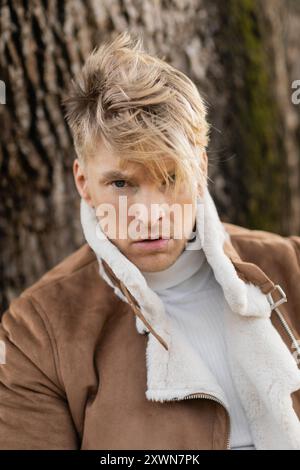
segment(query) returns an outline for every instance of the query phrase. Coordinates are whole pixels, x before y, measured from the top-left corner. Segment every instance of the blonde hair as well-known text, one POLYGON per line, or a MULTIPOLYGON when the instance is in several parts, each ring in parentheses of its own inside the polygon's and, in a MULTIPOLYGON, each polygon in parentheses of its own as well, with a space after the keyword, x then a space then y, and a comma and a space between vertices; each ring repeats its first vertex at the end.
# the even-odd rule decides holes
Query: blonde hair
POLYGON ((87 59, 77 80, 72 80, 71 89, 63 102, 66 109, 65 115, 73 136, 75 149, 79 160, 84 164, 87 158, 95 153, 95 143, 99 137, 111 152, 120 157, 120 164, 124 169, 128 162, 142 163, 156 181, 163 177, 168 186, 169 180, 165 164, 165 157, 175 162, 175 190, 183 183, 205 185, 206 181, 201 166, 201 157, 209 141, 209 125, 206 119, 207 109, 204 100, 200 95, 196 86, 186 75, 161 59, 151 56, 143 50, 142 39, 125 31, 110 42, 106 42, 94 49, 87 59))

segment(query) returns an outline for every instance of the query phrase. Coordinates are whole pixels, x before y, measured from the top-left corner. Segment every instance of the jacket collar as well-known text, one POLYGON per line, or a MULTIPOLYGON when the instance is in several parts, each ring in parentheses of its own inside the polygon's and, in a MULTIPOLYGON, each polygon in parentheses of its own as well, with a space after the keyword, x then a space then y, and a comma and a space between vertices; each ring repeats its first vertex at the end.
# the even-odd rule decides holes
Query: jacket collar
MULTIPOLYGON (((271 322, 270 318, 272 309, 269 294, 276 289, 276 285, 257 265, 243 261, 234 248, 224 226, 220 220, 216 208, 207 188, 202 199, 198 198, 197 213, 197 235, 217 281, 221 285, 226 302, 224 304, 228 355, 233 379, 248 418, 256 448, 261 449, 300 449, 300 423, 292 404, 291 394, 300 388, 300 373, 295 360, 271 322)), ((113 289, 116 295, 129 304, 136 315, 136 327, 140 334, 149 333, 146 352, 147 376, 146 398, 150 400, 161 401, 183 399, 196 394, 219 401, 228 411, 228 401, 218 382, 165 312, 163 303, 155 292, 149 288, 139 269, 125 257, 115 245, 110 242, 99 228, 94 210, 81 199, 81 221, 86 240, 97 256, 100 274, 113 289)))

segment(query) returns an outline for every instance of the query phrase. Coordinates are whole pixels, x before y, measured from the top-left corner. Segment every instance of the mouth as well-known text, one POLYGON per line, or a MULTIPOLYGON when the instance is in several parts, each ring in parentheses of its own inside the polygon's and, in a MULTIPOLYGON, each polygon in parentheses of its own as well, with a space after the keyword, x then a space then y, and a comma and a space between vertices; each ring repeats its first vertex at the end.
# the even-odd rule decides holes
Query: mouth
POLYGON ((167 248, 168 244, 169 244, 170 238, 161 236, 162 237, 157 237, 142 239, 134 242, 133 244, 137 249, 148 250, 161 250, 167 248))
POLYGON ((162 240, 169 239, 169 237, 157 236, 158 237, 147 238, 139 240, 137 241, 140 242, 149 242, 157 240, 162 240))

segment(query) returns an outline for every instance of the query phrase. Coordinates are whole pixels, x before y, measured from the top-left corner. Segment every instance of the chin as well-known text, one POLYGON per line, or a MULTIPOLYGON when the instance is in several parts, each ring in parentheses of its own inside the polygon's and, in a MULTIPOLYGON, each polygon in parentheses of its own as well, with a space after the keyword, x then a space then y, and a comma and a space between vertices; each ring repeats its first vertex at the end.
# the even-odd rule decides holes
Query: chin
POLYGON ((136 252, 136 250, 132 249, 131 245, 125 247, 117 246, 122 252, 140 271, 151 272, 162 271, 166 269, 172 265, 177 259, 180 254, 184 248, 184 244, 180 243, 174 243, 176 240, 172 240, 172 244, 171 249, 160 251, 155 251, 144 253, 141 251, 136 252))
POLYGON ((172 265, 176 261, 177 257, 172 256, 168 253, 169 254, 163 253, 157 253, 153 254, 147 258, 146 256, 132 259, 131 260, 141 271, 150 272, 162 271, 166 269, 172 265))

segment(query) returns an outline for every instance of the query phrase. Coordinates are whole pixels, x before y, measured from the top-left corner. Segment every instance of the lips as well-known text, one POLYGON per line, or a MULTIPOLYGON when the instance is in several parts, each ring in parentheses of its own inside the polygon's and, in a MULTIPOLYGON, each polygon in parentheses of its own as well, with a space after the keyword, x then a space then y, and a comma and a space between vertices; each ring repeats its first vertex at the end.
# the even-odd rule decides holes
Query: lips
POLYGON ((160 236, 158 237, 149 238, 141 239, 137 240, 137 242, 146 242, 150 241, 149 242, 157 240, 167 240, 171 237, 160 236))
POLYGON ((160 238, 153 239, 155 238, 142 239, 133 243, 133 245, 136 250, 157 251, 165 250, 169 245, 170 240, 169 236, 168 238, 164 237, 160 237, 160 238))

